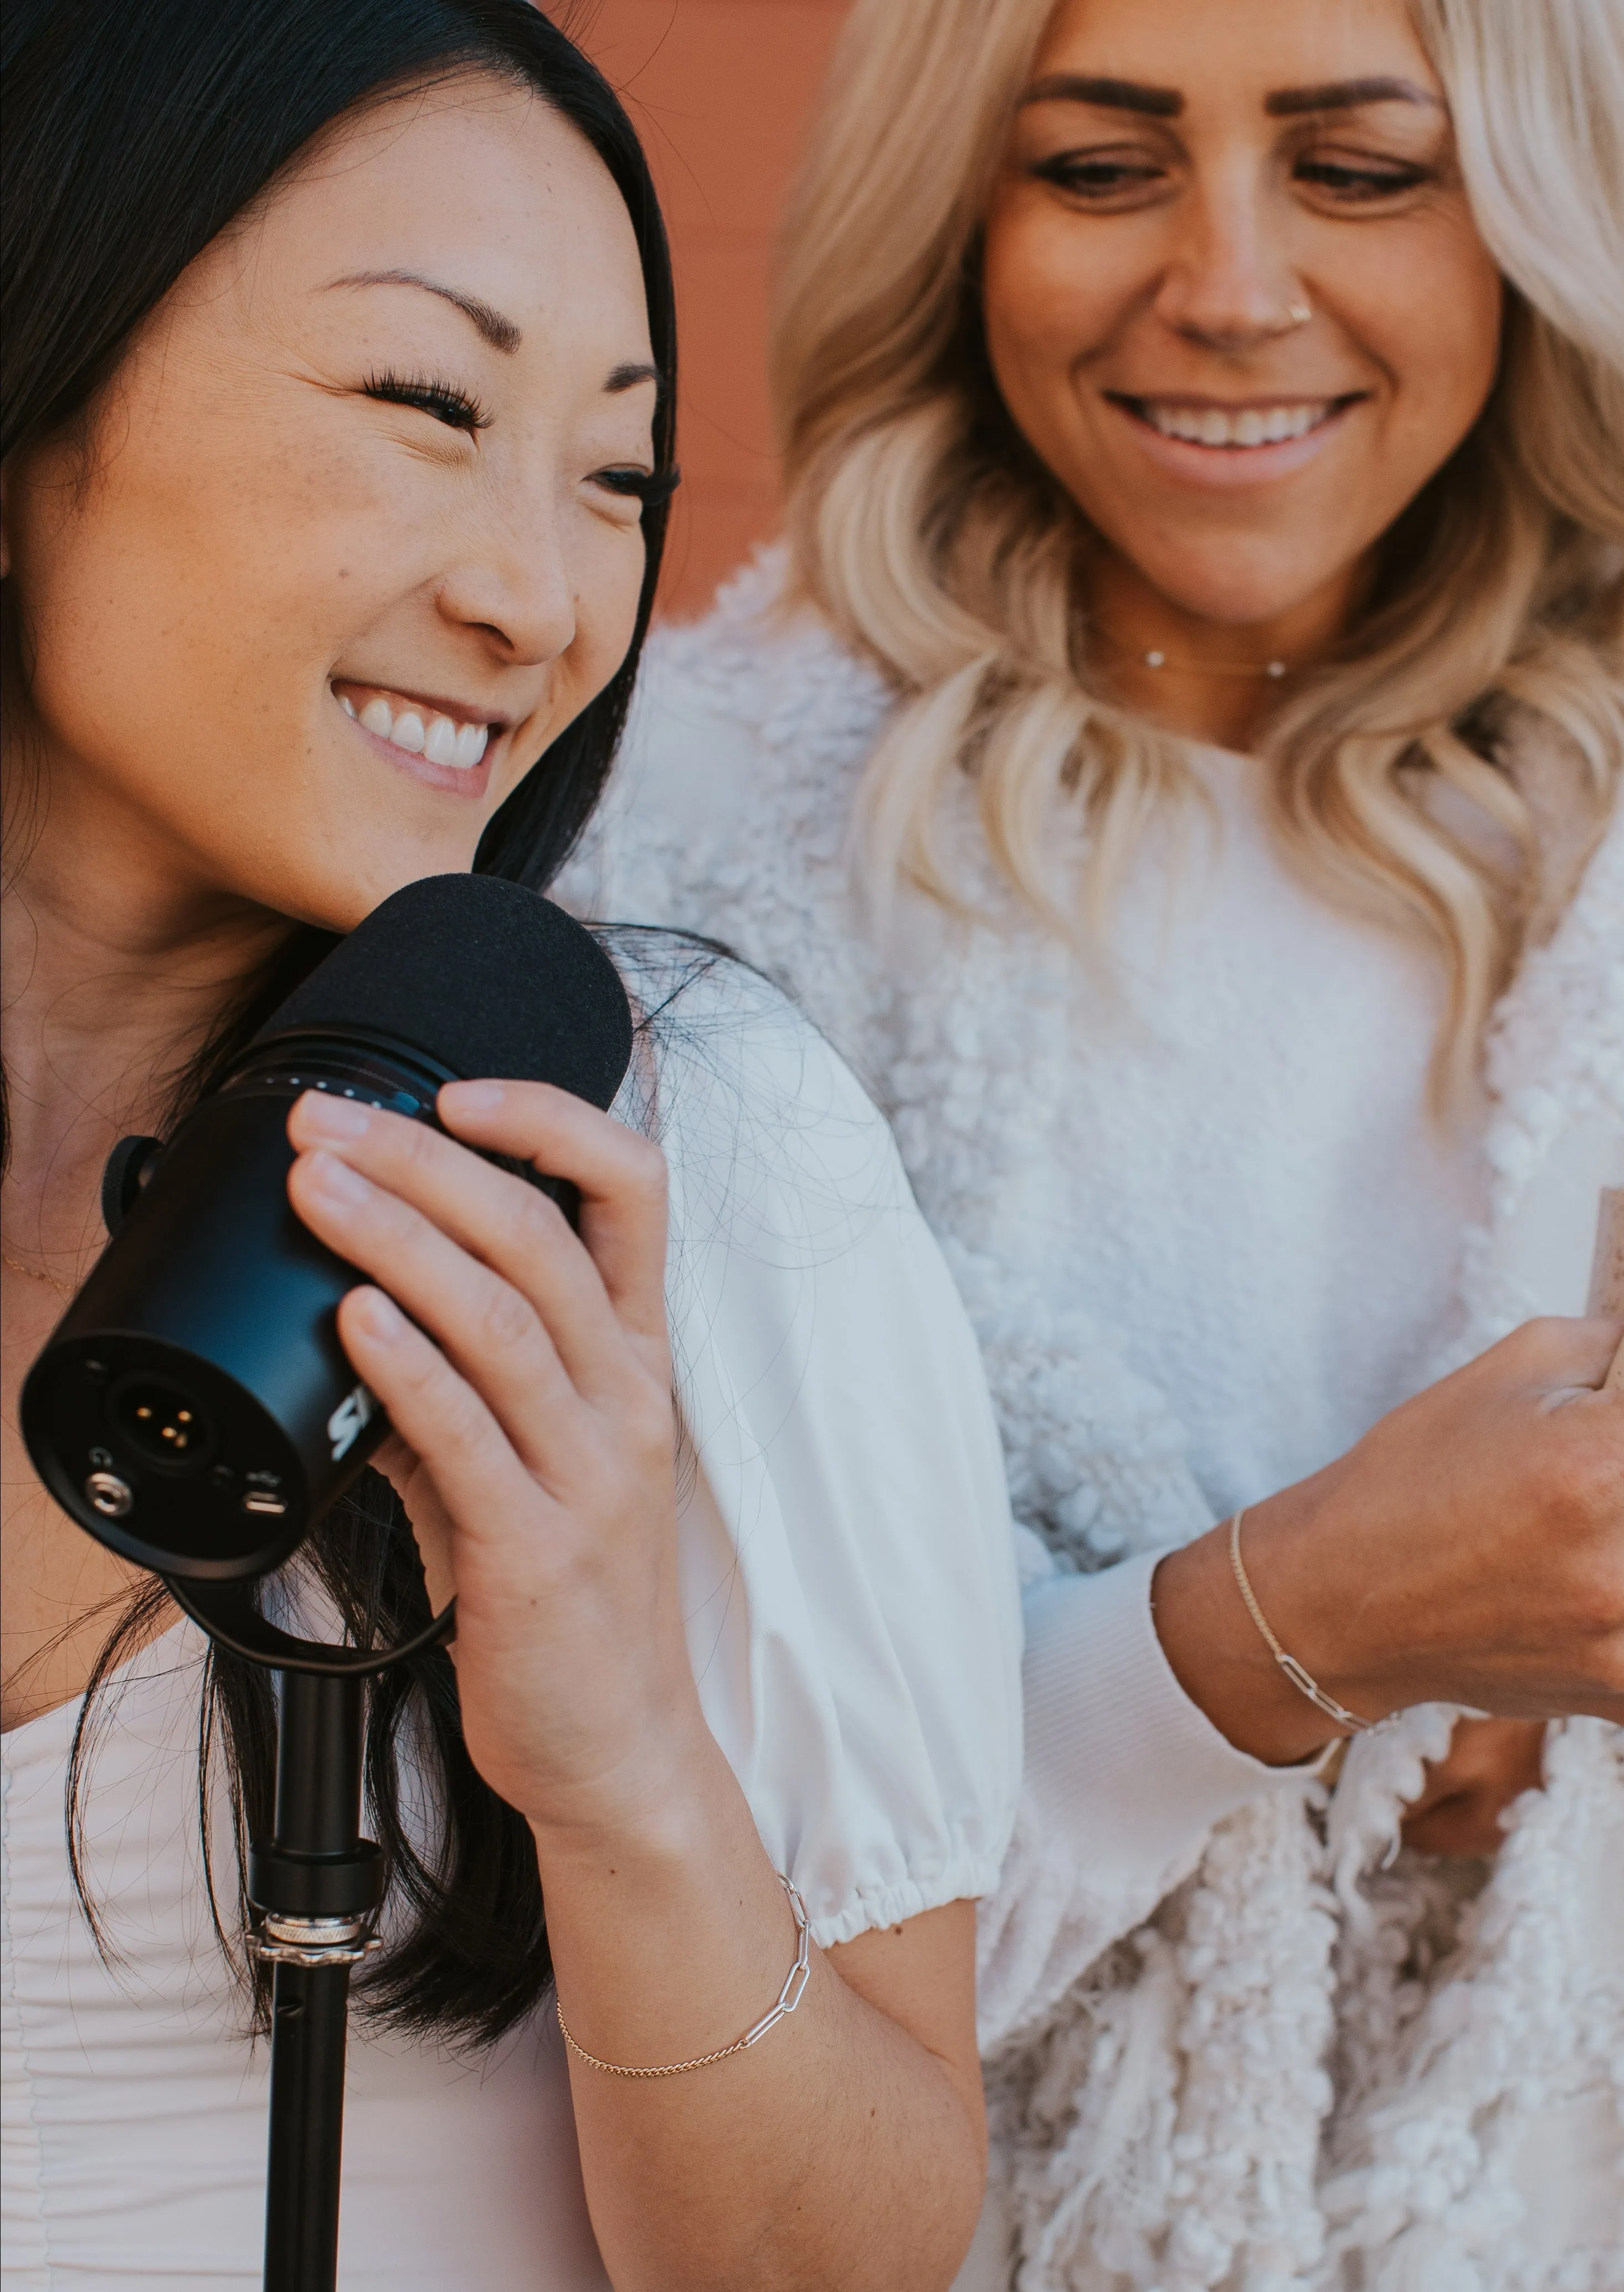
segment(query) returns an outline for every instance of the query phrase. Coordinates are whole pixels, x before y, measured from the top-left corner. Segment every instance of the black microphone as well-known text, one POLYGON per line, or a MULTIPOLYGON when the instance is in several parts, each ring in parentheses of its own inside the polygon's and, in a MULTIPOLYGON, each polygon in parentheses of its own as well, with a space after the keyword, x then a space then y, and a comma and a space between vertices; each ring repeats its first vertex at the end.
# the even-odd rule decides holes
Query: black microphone
MULTIPOLYGON (((382 1411, 342 1352, 335 1309, 361 1276, 302 1225, 287 1198, 288 1105, 308 1088, 360 1099, 436 1126, 435 1093, 445 1081, 487 1077, 549 1081, 607 1109, 630 1065, 633 1021, 619 976, 591 934, 541 895, 499 878, 464 874, 427 878, 394 893, 335 948, 281 1005, 219 1087, 186 1118, 169 1142, 124 1141, 109 1161, 103 1198, 112 1239, 26 1377, 20 1424, 33 1464, 60 1505, 101 1543, 159 1574, 228 1583, 276 1569, 360 1470, 388 1429, 382 1411)), ((510 1164, 563 1199, 573 1191, 510 1164)))

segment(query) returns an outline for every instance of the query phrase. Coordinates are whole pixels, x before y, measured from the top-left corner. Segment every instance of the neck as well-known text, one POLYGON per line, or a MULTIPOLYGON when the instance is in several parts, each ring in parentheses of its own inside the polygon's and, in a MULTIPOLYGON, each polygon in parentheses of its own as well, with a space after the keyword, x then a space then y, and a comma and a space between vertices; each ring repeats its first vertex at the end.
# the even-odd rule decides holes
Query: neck
POLYGON ((1098 667, 1118 703, 1166 728, 1207 744, 1245 752, 1253 746, 1296 674, 1323 658, 1346 628, 1356 601, 1361 571, 1354 568, 1282 612, 1254 620, 1224 624, 1201 616, 1169 600, 1130 564, 1112 553, 1096 565, 1088 588, 1098 667))
POLYGON ((6 775, 7 860, 0 937, 7 993, 0 1017, 10 1144, 4 1187, 5 1247, 71 1280, 100 1238, 99 1178, 105 1155, 120 1134, 157 1126, 175 1077, 288 930, 286 919, 198 881, 151 825, 104 798, 77 800, 73 775, 31 776, 20 786, 12 749, 6 775))

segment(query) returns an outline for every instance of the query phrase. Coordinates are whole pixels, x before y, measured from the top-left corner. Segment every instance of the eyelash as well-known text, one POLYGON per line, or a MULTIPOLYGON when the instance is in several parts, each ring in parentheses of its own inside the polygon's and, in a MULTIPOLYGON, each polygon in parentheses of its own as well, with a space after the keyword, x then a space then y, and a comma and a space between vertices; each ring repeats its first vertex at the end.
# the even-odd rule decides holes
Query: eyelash
POLYGON ((489 418, 476 400, 454 385, 422 377, 403 378, 390 370, 368 377, 363 385, 364 394, 376 400, 416 408, 448 425, 471 435, 489 425, 489 418))
MULTIPOLYGON (((470 435, 489 425, 490 418, 475 400, 453 385, 422 378, 404 378, 387 371, 368 377, 362 387, 366 395, 379 401, 409 406, 470 435)), ((681 472, 675 467, 650 472, 632 467, 613 467, 593 473, 593 481, 618 495, 634 498, 645 508, 669 501, 681 481, 681 472)))
POLYGON ((644 508, 669 501, 681 481, 681 472, 674 467, 649 472, 629 467, 613 467, 594 472, 593 481, 615 493, 637 499, 644 508))
POLYGON ((1427 169, 1415 166, 1376 166, 1362 168, 1333 161, 1300 159, 1295 170, 1300 180, 1311 182, 1350 204, 1396 196, 1417 188, 1427 180, 1427 169))
POLYGON ((1087 196, 1091 193, 1107 196, 1128 187, 1151 182, 1162 171, 1153 164, 1133 165, 1125 161, 1107 158, 1086 159, 1075 154, 1061 154, 1038 164, 1033 172, 1039 179, 1052 182, 1060 189, 1087 196))
MULTIPOLYGON (((1138 164, 1108 157, 1088 159, 1075 154, 1062 154, 1035 165, 1034 175, 1080 198, 1103 200, 1154 182, 1163 171, 1154 161, 1138 164)), ((1412 190, 1428 180, 1428 170, 1417 166, 1360 168, 1327 160, 1298 159, 1294 171, 1298 180, 1312 184, 1345 205, 1375 202, 1412 190)))

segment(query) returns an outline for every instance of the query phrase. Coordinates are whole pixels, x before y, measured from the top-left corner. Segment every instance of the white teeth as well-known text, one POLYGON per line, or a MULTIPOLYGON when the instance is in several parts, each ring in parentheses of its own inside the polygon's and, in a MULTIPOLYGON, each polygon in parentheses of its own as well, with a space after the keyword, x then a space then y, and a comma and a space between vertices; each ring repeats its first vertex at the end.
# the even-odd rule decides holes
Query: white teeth
POLYGON ((1159 404, 1151 399, 1138 401, 1146 420, 1161 434, 1211 448, 1251 448, 1303 436, 1329 416, 1331 402, 1321 401, 1277 406, 1267 409, 1247 408, 1230 415, 1220 408, 1159 404))
MULTIPOLYGON (((409 753, 422 755, 432 763, 456 770, 473 770, 482 759, 489 743, 489 727, 486 723, 459 722, 441 713, 432 715, 425 728, 423 714, 409 706, 394 716, 388 701, 377 694, 359 713, 359 722, 365 729, 409 753)), ((357 717, 356 707, 347 696, 341 696, 341 704, 351 717, 357 717)))
POLYGON ((423 743, 423 752, 429 762, 444 766, 455 764, 457 756, 458 728, 450 718, 442 714, 434 716, 428 726, 423 743))

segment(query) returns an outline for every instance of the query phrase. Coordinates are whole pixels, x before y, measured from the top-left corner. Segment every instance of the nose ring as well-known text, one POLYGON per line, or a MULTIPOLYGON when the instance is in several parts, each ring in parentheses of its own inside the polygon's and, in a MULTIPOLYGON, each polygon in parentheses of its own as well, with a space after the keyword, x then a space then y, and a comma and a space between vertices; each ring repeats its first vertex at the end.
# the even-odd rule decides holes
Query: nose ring
POLYGON ((1286 326, 1279 330, 1282 332, 1292 331, 1309 322, 1313 315, 1312 306, 1305 299, 1289 303, 1285 309, 1286 326))

